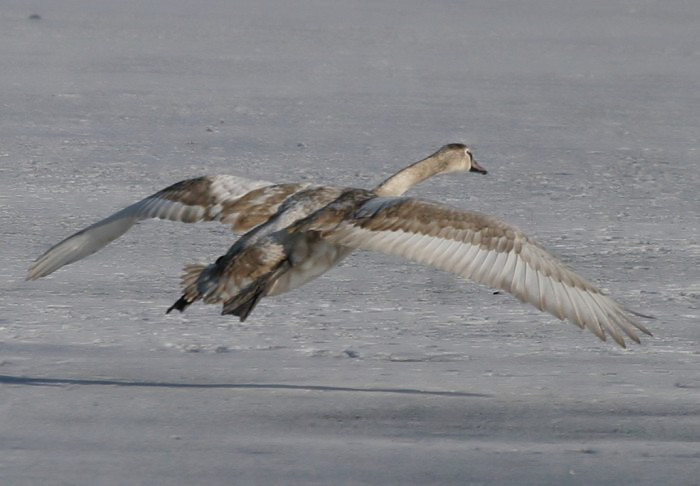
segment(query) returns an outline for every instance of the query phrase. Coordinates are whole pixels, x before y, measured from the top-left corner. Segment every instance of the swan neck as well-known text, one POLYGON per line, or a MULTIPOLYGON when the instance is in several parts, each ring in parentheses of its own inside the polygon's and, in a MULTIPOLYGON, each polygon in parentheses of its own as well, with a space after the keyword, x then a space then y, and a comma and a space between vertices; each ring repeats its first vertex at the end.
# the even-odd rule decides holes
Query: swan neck
POLYGON ((434 154, 432 156, 417 162, 399 171, 385 180, 374 189, 374 192, 380 196, 399 196, 405 193, 409 189, 419 183, 442 171, 444 165, 434 154))

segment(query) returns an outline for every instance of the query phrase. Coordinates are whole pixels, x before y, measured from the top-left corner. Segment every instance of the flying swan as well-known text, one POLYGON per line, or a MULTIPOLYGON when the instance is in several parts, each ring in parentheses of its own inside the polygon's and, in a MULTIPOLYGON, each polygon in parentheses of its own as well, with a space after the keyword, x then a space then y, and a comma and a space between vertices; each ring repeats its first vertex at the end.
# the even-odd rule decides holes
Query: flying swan
POLYGON ((603 341, 609 335, 619 346, 625 347, 624 335, 638 343, 637 331, 652 334, 629 314, 649 317, 625 309, 589 282, 572 271, 535 241, 516 228, 493 217, 401 195, 410 187, 435 175, 460 171, 487 173, 475 160, 467 145, 447 144, 430 156, 399 171, 371 190, 302 184, 275 184, 230 176, 208 176, 178 182, 78 232, 49 249, 30 266, 26 279, 40 278, 95 252, 123 234, 139 221, 155 218, 186 222, 219 221, 244 235, 225 254, 210 265, 193 264, 185 267, 182 297, 167 310, 182 310, 197 300, 223 304, 223 314, 234 314, 244 321, 262 297, 275 295, 297 288, 332 268, 355 249, 371 250, 431 265, 506 291, 543 311, 588 329, 603 341))

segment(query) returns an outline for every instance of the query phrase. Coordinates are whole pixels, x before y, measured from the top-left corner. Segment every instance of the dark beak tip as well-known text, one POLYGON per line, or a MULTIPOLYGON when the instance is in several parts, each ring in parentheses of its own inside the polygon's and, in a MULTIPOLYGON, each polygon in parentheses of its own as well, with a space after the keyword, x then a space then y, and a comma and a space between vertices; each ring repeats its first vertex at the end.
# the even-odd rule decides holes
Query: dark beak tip
POLYGON ((470 169, 471 172, 476 172, 482 174, 486 174, 489 172, 488 171, 475 161, 472 161, 472 165, 470 169))

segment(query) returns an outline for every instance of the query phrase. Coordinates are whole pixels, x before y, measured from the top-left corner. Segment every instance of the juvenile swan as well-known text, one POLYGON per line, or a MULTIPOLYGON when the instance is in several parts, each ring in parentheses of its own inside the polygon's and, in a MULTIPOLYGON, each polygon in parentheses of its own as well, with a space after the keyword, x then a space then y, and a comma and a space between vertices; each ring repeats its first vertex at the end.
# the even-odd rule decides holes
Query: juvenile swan
MULTIPOLYGON (((395 196, 394 184, 403 187, 443 171, 435 159, 428 158, 419 171, 405 171, 400 177, 395 176, 372 191, 348 188, 339 191, 336 198, 314 212, 288 226, 281 225, 258 238, 250 233, 234 244, 226 254, 209 266, 193 265, 185 267, 183 296, 169 309, 183 310, 195 300, 223 304, 222 314, 234 314, 244 321, 261 298, 289 289, 288 279, 297 272, 304 273, 325 254, 330 261, 355 249, 372 250, 434 266, 509 292, 522 301, 589 330, 603 341, 609 335, 620 347, 625 347, 624 335, 639 343, 637 332, 651 333, 628 314, 638 314, 626 310, 592 284, 572 271, 535 241, 516 228, 490 216, 413 198, 395 196)), ((485 171, 479 166, 472 165, 469 170, 485 171)), ((460 147, 470 159, 471 155, 466 147, 460 147)), ((332 265, 324 264, 324 271, 332 265)))
POLYGON ((619 346, 625 347, 623 334, 638 343, 637 331, 651 333, 630 316, 628 311, 565 266, 536 242, 512 226, 489 216, 412 198, 400 197, 410 187, 434 175, 458 171, 486 172, 473 158, 469 149, 464 144, 448 144, 430 156, 403 169, 371 190, 300 184, 274 184, 229 176, 212 176, 182 181, 158 192, 65 239, 36 260, 29 269, 27 279, 39 278, 95 252, 123 234, 137 222, 151 217, 185 222, 218 221, 231 226, 233 232, 246 233, 212 265, 188 265, 183 278, 184 294, 169 310, 182 310, 200 298, 206 303, 223 303, 223 314, 234 314, 244 320, 262 297, 289 291, 324 273, 355 249, 373 250, 425 263, 510 292, 522 301, 588 329, 604 341, 609 334, 619 346))
MULTIPOLYGON (((321 208, 338 197, 343 189, 338 187, 313 185, 309 183, 274 184, 267 182, 226 175, 215 175, 180 181, 72 235, 50 248, 31 265, 27 274, 27 280, 38 279, 94 253, 125 233, 138 222, 153 218, 192 223, 204 221, 217 221, 230 226, 234 233, 241 234, 248 232, 242 240, 249 244, 267 234, 285 227, 321 208)), ((468 148, 462 144, 448 144, 430 156, 398 171, 375 188, 377 194, 398 196, 417 183, 435 174, 462 171, 486 172, 473 158, 468 148)), ((329 244, 320 244, 318 253, 310 255, 303 267, 299 266, 287 275, 280 278, 275 293, 281 293, 303 284, 323 273, 336 264, 352 250, 329 244)))
MULTIPOLYGON (((293 246, 290 240, 278 242, 283 246, 270 246, 269 243, 285 233, 278 233, 283 229, 321 209, 341 196, 348 188, 321 186, 301 190, 288 197, 267 221, 242 236, 229 250, 226 254, 211 265, 187 265, 183 280, 185 293, 167 312, 176 309, 182 311, 193 302, 203 297, 206 303, 222 302, 231 298, 265 272, 267 268, 266 262, 291 258, 295 264, 277 269, 275 278, 265 290, 264 296, 276 295, 300 286, 325 272, 337 264, 351 252, 351 248, 318 238, 298 239, 293 246), (223 269, 227 269, 225 279, 220 279, 223 269)), ((474 159, 468 147, 457 143, 446 145, 430 156, 403 169, 374 188, 372 194, 384 196, 398 196, 414 185, 434 175, 460 171, 487 173, 474 159)))

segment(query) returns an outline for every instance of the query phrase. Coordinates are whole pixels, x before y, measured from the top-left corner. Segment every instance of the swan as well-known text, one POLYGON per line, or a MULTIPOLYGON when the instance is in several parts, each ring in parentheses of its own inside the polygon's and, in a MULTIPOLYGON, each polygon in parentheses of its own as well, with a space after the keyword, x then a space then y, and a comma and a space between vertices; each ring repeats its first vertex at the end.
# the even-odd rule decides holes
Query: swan
POLYGON ((487 172, 474 159, 469 148, 462 144, 448 144, 430 156, 401 170, 371 190, 312 185, 307 183, 275 184, 232 176, 207 176, 178 182, 78 232, 52 247, 31 265, 27 274, 27 280, 40 278, 97 251, 126 232, 135 224, 146 219, 155 218, 186 222, 217 221, 230 226, 234 233, 245 233, 225 254, 210 265, 187 265, 183 277, 184 294, 166 311, 183 310, 196 300, 223 304, 223 314, 234 314, 244 321, 262 297, 275 295, 300 286, 331 268, 355 249, 370 250, 403 257, 440 268, 509 292, 522 301, 589 330, 603 341, 609 335, 620 347, 625 347, 624 335, 639 343, 637 331, 652 334, 631 316, 649 317, 624 308, 592 284, 572 271, 534 240, 513 226, 487 215, 402 196, 410 187, 434 175, 456 171, 487 172))
MULTIPOLYGON (((234 314, 243 322, 262 298, 289 289, 285 279, 297 272, 309 272, 308 266, 326 258, 331 260, 357 249, 381 252, 439 268, 505 291, 543 311, 587 329, 604 342, 609 335, 620 347, 626 347, 625 336, 639 344, 638 330, 650 336, 650 331, 631 316, 650 317, 624 308, 594 285, 571 270, 536 241, 515 227, 491 216, 419 199, 392 194, 391 185, 406 184, 412 173, 406 172, 371 191, 349 188, 339 190, 335 199, 287 226, 281 225, 259 237, 246 235, 235 243, 227 253, 209 265, 187 265, 182 279, 183 295, 167 311, 182 310, 200 298, 206 303, 222 305, 222 314, 234 314)), ((430 176, 430 165, 424 165, 421 180, 430 176)), ((440 170, 433 164, 434 174, 440 170)))
MULTIPOLYGON (((343 189, 337 187, 314 185, 310 183, 286 183, 278 184, 228 175, 213 175, 184 180, 167 187, 75 233, 50 248, 33 262, 28 270, 26 280, 33 280, 49 275, 64 266, 78 261, 96 252, 124 234, 137 223, 152 218, 190 223, 216 221, 228 225, 235 234, 248 233, 243 241, 251 242, 263 235, 282 228, 324 206, 338 197, 343 189)), ((474 160, 469 148, 462 144, 454 143, 445 145, 431 155, 402 169, 382 182, 373 190, 382 195, 400 195, 414 185, 438 173, 468 170, 485 174, 485 170, 474 160)), ((349 254, 349 250, 338 247, 333 249, 333 259, 321 254, 307 263, 315 271, 307 273, 297 270, 278 280, 277 293, 295 288, 323 273, 349 254)))
MULTIPOLYGON (((303 188, 291 195, 280 204, 275 214, 271 215, 268 220, 251 230, 234 243, 227 253, 212 265, 195 264, 186 266, 182 284, 188 289, 181 298, 165 312, 170 312, 175 309, 181 311, 206 294, 213 298, 205 298, 206 303, 220 302, 229 299, 258 277, 265 269, 264 261, 275 254, 268 245, 261 251, 268 237, 324 207, 338 198, 347 188, 327 186, 303 188), (236 260, 236 269, 227 273, 227 277, 214 298, 209 288, 218 278, 222 265, 228 265, 231 260, 236 260), (195 279, 201 280, 199 285, 192 285, 195 279)), ((473 157, 471 150, 465 144, 453 143, 444 146, 431 155, 399 171, 374 188, 371 193, 384 196, 399 196, 415 185, 435 175, 459 171, 468 171, 484 174, 488 173, 473 157)), ((279 272, 271 285, 265 292, 265 296, 273 296, 296 288, 323 274, 351 253, 353 249, 318 239, 310 239, 299 243, 292 252, 294 264, 279 272)))

